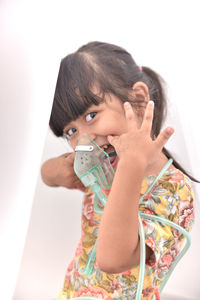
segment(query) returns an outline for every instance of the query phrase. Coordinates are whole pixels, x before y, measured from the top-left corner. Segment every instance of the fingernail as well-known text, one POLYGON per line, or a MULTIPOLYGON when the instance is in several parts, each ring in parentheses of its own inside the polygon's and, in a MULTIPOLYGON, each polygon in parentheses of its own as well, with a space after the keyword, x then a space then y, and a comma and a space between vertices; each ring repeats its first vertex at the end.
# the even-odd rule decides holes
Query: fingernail
POLYGON ((150 99, 149 104, 154 105, 154 101, 151 100, 150 99))
POLYGON ((129 102, 124 102, 124 105, 127 106, 129 105, 129 102))
POLYGON ((172 127, 168 127, 167 130, 168 135, 169 134, 173 133, 173 131, 174 131, 172 127))

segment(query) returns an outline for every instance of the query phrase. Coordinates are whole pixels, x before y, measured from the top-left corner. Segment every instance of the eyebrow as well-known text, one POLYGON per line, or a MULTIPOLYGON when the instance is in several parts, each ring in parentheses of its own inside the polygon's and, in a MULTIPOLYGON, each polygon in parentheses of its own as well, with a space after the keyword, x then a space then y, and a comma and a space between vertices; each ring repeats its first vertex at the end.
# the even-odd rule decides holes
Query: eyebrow
POLYGON ((91 109, 93 112, 93 107, 95 111, 95 108, 99 107, 100 105, 104 103, 104 102, 101 103, 97 104, 99 105, 92 104, 88 107, 86 111, 75 120, 71 120, 67 125, 66 124, 63 130, 63 134, 67 132, 65 131, 69 128, 65 128, 69 126, 70 126, 70 124, 77 120, 79 118, 83 117, 89 113, 90 111, 91 113, 91 109))

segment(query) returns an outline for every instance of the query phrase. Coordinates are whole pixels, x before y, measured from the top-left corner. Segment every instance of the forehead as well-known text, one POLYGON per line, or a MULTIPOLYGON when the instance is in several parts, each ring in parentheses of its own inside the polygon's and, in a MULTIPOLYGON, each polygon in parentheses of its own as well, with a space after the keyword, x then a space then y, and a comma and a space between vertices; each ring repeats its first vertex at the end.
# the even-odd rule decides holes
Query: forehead
POLYGON ((102 101, 96 104, 91 103, 84 111, 82 114, 78 114, 80 115, 76 118, 72 119, 67 123, 65 124, 64 129, 65 131, 65 128, 70 126, 70 124, 74 124, 74 122, 81 120, 85 117, 88 113, 97 111, 98 112, 107 111, 110 113, 115 112, 122 113, 123 109, 123 102, 114 95, 110 94, 105 94, 103 99, 100 100, 102 101))
POLYGON ((78 91, 66 99, 64 103, 63 102, 65 114, 65 126, 72 121, 76 120, 76 119, 82 115, 93 105, 98 105, 103 102, 104 102, 104 95, 100 93, 93 93, 92 91, 88 90, 87 92, 83 93, 82 94, 78 91))
POLYGON ((70 126, 76 122, 80 122, 78 121, 81 120, 90 112, 95 111, 100 108, 106 102, 101 99, 101 103, 100 101, 95 104, 91 101, 92 102, 87 104, 89 105, 85 105, 84 109, 80 110, 79 111, 77 115, 73 116, 70 117, 72 118, 68 118, 68 119, 67 123, 66 121, 63 128, 63 132, 70 126))

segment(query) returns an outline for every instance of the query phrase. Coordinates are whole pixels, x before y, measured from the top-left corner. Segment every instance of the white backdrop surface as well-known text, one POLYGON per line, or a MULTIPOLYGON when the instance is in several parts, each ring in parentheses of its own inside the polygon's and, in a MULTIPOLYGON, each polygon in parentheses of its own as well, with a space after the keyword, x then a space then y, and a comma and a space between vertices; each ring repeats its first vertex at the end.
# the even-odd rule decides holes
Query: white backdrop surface
MULTIPOLYGON (((166 80, 169 86, 170 110, 167 124, 175 127, 173 138, 168 144, 182 164, 191 171, 194 176, 200 178, 199 104, 199 73, 200 63, 199 58, 200 46, 198 41, 199 29, 198 1, 104 1, 19 1, 0 1, 0 80, 0 99, 1 103, 0 118, 1 158, 0 223, 1 242, 0 253, 0 266, 1 298, 5 300, 47 300, 56 297, 62 285, 66 268, 71 258, 80 234, 81 192, 68 190, 63 188, 49 188, 42 183, 39 172, 41 163, 47 158, 61 154, 68 149, 48 132, 48 124, 60 59, 85 43, 96 40, 118 44, 129 51, 139 65, 147 65, 159 72, 166 80)), ((200 295, 198 272, 200 266, 198 258, 200 247, 198 235, 200 212, 197 204, 196 214, 197 220, 192 235, 192 244, 191 249, 174 272, 165 291, 165 299, 199 299, 200 295)), ((198 188, 197 193, 197 202, 200 202, 198 188)))

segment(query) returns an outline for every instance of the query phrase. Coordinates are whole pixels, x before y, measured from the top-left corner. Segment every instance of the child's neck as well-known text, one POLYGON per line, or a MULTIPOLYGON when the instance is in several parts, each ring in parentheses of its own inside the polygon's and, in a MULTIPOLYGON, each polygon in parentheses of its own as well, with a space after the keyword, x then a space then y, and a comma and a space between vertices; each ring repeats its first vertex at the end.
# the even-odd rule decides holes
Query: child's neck
POLYGON ((165 155, 165 154, 161 152, 157 160, 154 164, 155 165, 150 165, 147 169, 145 173, 145 176, 149 176, 151 175, 155 176, 159 174, 159 173, 166 163, 167 163, 168 159, 165 155))

